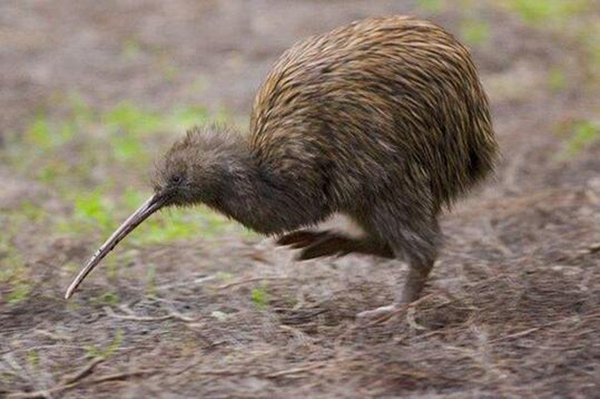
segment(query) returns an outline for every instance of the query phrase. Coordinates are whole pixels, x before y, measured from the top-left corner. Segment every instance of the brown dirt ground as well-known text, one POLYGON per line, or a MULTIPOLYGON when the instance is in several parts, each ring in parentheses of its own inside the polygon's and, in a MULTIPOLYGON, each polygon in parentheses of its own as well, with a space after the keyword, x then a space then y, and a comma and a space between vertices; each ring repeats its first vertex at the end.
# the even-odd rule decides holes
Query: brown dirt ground
MULTIPOLYGON (((554 156, 564 149, 564 137, 553 132, 568 121, 600 115, 597 78, 583 63, 582 50, 570 35, 527 24, 514 15, 486 2, 450 7, 439 13, 417 9, 413 1, 312 1, 238 0, 53 1, 7 0, 0 3, 0 152, 4 133, 24 129, 39 108, 60 116, 61 108, 53 104, 54 93, 78 90, 93 107, 107 107, 124 98, 158 109, 176 103, 204 104, 210 108, 226 107, 239 115, 247 114, 255 89, 276 57, 296 40, 364 16, 411 13, 431 18, 456 32, 468 13, 487 20, 493 33, 488 44, 475 46, 473 51, 492 101, 495 122, 504 157, 496 177, 444 218, 447 243, 422 300, 391 320, 367 327, 355 324, 355 313, 389 303, 406 270, 395 263, 357 257, 293 264, 289 251, 273 248, 270 242, 227 237, 148 246, 135 253, 128 276, 111 283, 100 271, 91 276, 70 303, 61 296, 73 273, 57 266, 69 260, 84 261, 102 237, 66 240, 31 225, 18 233, 13 243, 25 256, 36 286, 26 300, 15 303, 0 299, 0 396, 19 397, 531 397, 600 397, 600 146, 597 142, 567 159, 554 156), (178 73, 167 80, 154 72, 156 56, 177 65, 178 73), (557 90, 548 87, 547 78, 555 65, 566 71, 567 85, 557 90), (149 264, 156 265, 156 289, 150 295, 139 278, 149 264), (119 57, 124 41, 134 38, 141 48, 141 55, 133 60, 119 57), (119 304, 105 304, 90 300, 105 291, 110 283, 121 299, 119 304), (258 285, 268 293, 268 305, 260 308, 249 297, 258 285), (117 342, 108 357, 91 357, 89 347, 106 348, 117 342), (234 278, 227 284, 218 277, 225 272, 234 278), (191 87, 201 79, 202 91, 191 87), (35 361, 26 358, 35 351, 35 361)), ((53 197, 53 188, 28 179, 0 163, 0 212, 12 212, 24 199, 35 199, 52 212, 69 207, 53 197)), ((600 10, 594 9, 581 18, 600 18, 600 10)))

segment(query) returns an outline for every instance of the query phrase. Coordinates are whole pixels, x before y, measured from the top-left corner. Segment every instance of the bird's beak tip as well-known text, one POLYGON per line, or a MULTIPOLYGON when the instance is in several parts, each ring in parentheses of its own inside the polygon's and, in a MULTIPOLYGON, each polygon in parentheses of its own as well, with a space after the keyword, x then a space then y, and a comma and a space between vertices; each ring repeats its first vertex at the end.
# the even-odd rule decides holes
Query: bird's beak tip
POLYGON ((152 214, 161 208, 164 204, 164 199, 156 195, 150 198, 127 219, 107 240, 93 256, 75 278, 67 290, 64 297, 68 300, 84 279, 117 244, 147 218, 152 214))

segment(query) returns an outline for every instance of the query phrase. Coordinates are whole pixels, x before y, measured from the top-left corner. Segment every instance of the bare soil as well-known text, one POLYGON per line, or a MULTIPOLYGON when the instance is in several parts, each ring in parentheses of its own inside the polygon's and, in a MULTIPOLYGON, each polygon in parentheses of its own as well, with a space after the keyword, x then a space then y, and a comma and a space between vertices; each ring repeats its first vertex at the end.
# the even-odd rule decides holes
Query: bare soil
MULTIPOLYGON (((62 397, 312 397, 600 397, 600 142, 596 141, 575 152, 567 150, 573 121, 600 118, 599 76, 571 28, 532 24, 495 2, 452 2, 440 12, 424 8, 414 1, 139 0, 73 1, 4 0, 0 4, 0 152, 10 151, 9 134, 21 134, 41 110, 58 119, 65 111, 56 94, 77 91, 94 109, 107 109, 124 98, 154 110, 178 104, 199 104, 213 111, 225 108, 242 119, 249 111, 254 92, 278 55, 297 40, 359 18, 376 15, 409 14, 430 18, 460 35, 466 17, 487 21, 489 39, 471 46, 493 105, 494 121, 504 156, 496 176, 444 217, 445 247, 422 299, 391 319, 367 326, 356 324, 355 314, 391 302, 407 270, 400 263, 353 256, 294 264, 291 251, 274 247, 270 241, 234 233, 213 239, 197 238, 135 248, 124 274, 114 279, 102 268, 88 278, 71 302, 62 298, 74 271, 61 265, 84 262, 104 237, 100 234, 74 239, 34 221, 19 226, 10 243, 24 258, 32 289, 21 301, 8 300, 15 285, 0 279, 0 397, 62 397), (96 300, 108 291, 118 294, 118 302, 96 300), (156 267, 151 291, 145 278, 149 266, 156 267), (562 71, 564 83, 549 84, 556 69, 562 71), (128 47, 136 56, 123 56, 128 47)), ((54 215, 73 212, 54 186, 33 179, 9 163, 0 163, 0 214, 19 212, 26 200, 54 215)), ((594 3, 576 22, 600 21, 600 10, 594 3)), ((131 183, 141 187, 147 182, 142 174, 131 183)), ((0 268, 8 268, 6 260, 0 250, 0 268)), ((81 141, 93 133, 80 131, 81 141)))

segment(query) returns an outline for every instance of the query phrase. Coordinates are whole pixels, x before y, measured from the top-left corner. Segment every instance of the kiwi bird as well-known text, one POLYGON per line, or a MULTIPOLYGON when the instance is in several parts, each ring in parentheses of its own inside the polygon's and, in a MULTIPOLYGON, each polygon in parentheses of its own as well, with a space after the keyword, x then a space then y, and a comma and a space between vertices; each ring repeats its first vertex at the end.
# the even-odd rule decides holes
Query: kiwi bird
POLYGON ((287 50, 275 64, 255 97, 248 135, 223 126, 194 127, 167 151, 154 176, 154 194, 118 228, 93 256, 68 289, 66 299, 70 296, 85 277, 122 239, 153 213, 164 207, 204 204, 257 232, 278 237, 278 243, 299 249, 299 259, 360 253, 405 261, 410 269, 395 303, 379 310, 391 311, 401 304, 416 300, 420 295, 435 261, 442 241, 438 220, 440 213, 492 172, 498 151, 487 99, 470 54, 449 32, 431 22, 409 17, 390 17, 361 20, 300 42, 287 50), (363 230, 359 238, 328 230, 318 230, 319 223, 336 214, 345 215, 363 230))

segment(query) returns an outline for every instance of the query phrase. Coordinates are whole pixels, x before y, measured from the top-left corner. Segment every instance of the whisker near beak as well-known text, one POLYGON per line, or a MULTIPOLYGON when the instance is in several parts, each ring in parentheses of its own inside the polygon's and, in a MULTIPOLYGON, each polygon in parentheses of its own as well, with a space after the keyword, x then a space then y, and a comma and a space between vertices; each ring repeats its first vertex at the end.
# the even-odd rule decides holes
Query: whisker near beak
POLYGON ((92 257, 76 277, 68 288, 65 295, 65 299, 69 299, 77 288, 85 278, 116 245, 147 218, 161 208, 165 203, 164 199, 157 195, 151 197, 130 216, 125 221, 107 240, 92 257))

